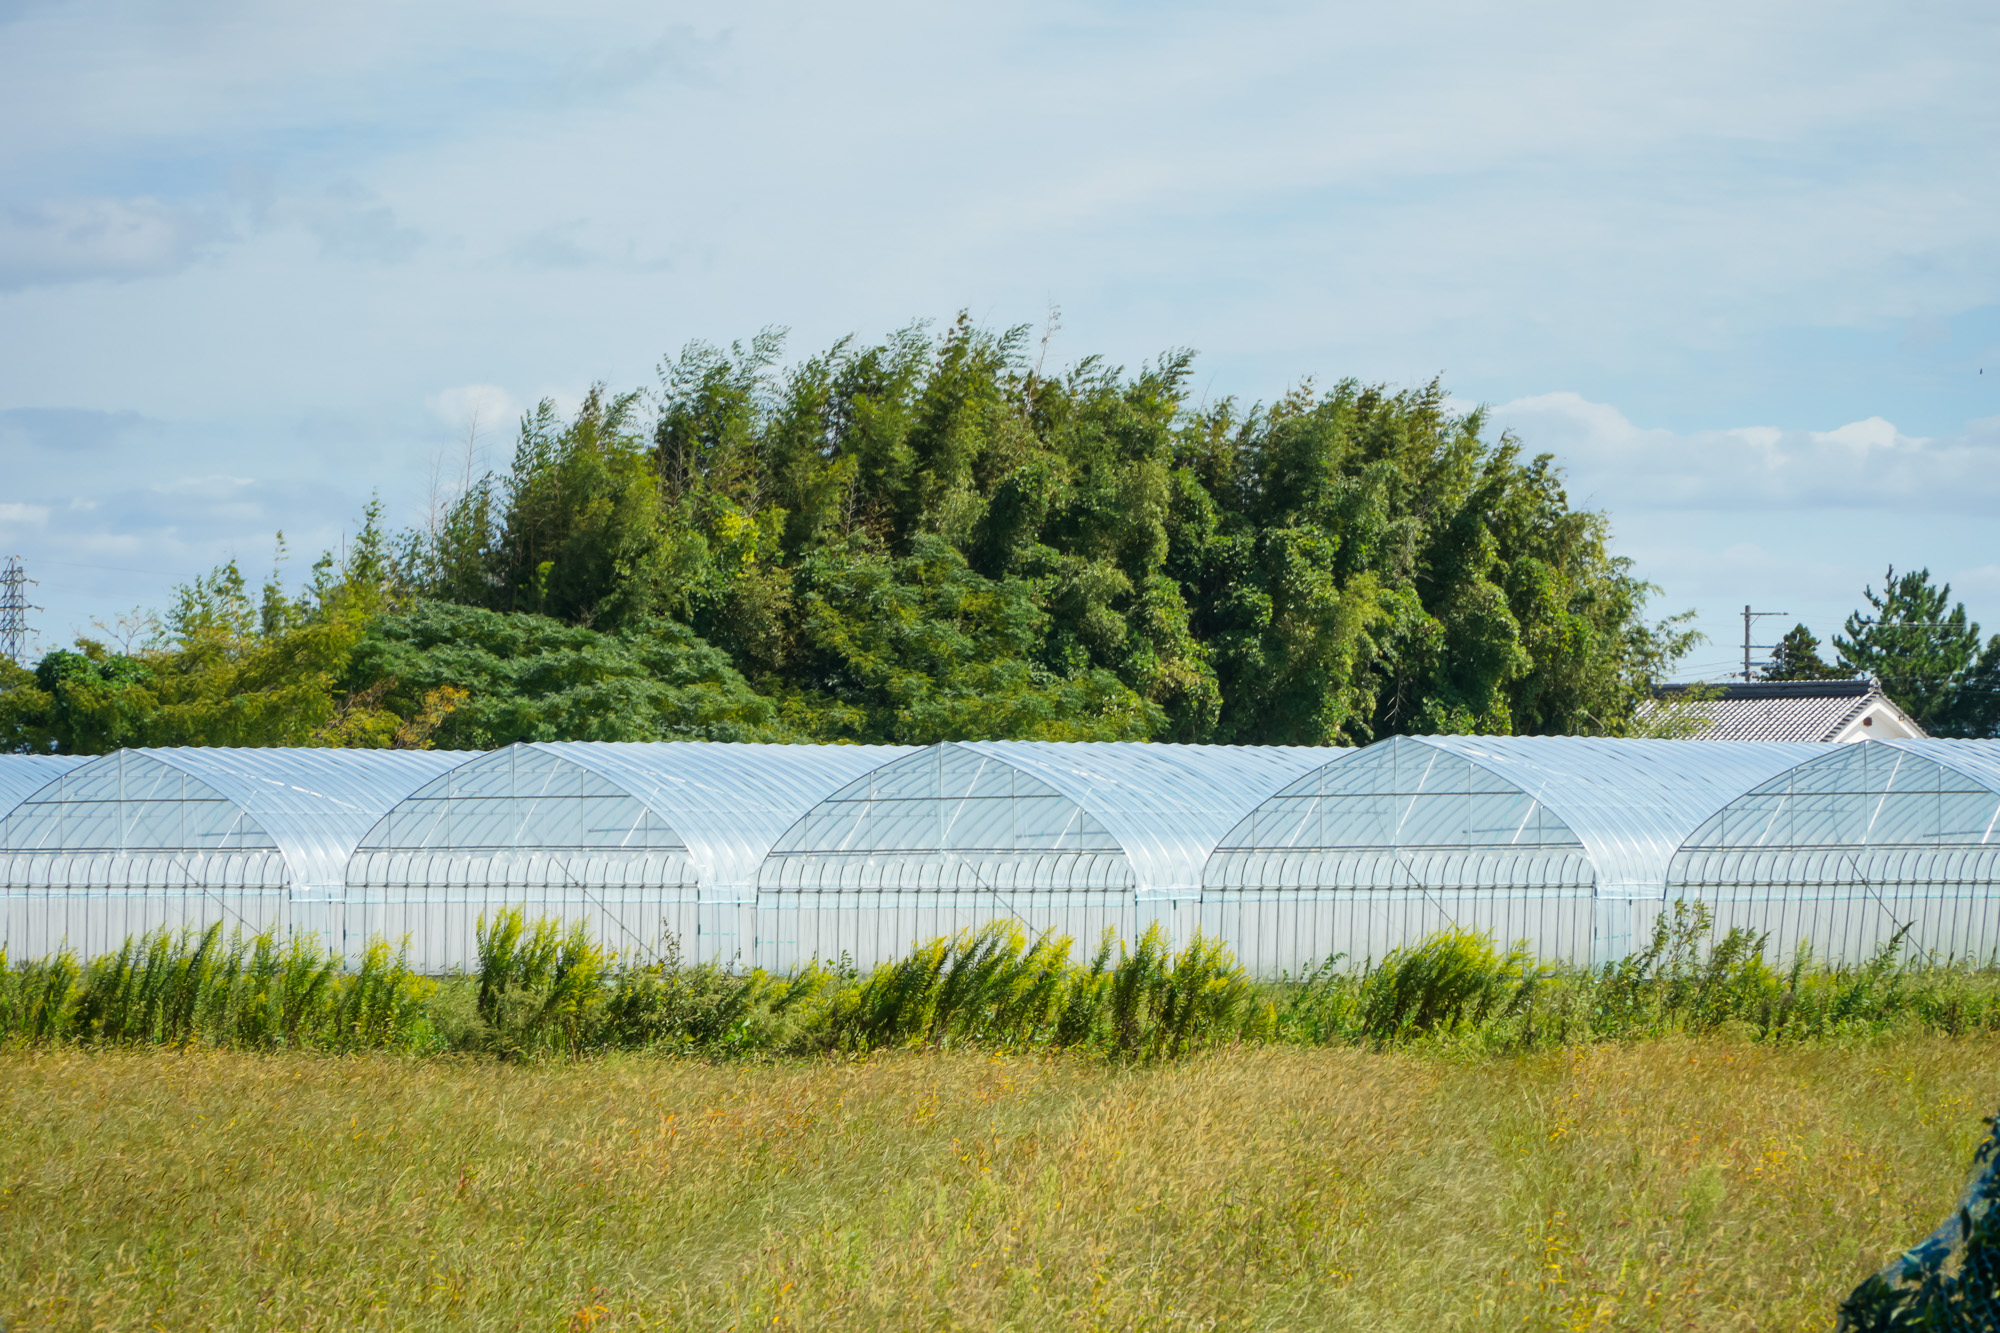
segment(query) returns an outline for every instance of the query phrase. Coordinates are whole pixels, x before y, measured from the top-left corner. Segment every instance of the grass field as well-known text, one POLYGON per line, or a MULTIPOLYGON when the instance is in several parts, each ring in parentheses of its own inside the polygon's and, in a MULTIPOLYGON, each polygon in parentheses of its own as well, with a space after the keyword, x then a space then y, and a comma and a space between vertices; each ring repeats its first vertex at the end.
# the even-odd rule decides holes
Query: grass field
POLYGON ((1144 1068, 1095 1059, 924 1053, 736 1064, 631 1056, 525 1066, 466 1059, 54 1048, 0 1052, 0 1312, 11 1329, 754 1329, 1825 1329, 1840 1295, 1943 1218, 2000 1095, 2000 1038, 1903 1035, 1893 1039, 1777 1046, 1670 1038, 1499 1058, 1269 1046, 1144 1068))

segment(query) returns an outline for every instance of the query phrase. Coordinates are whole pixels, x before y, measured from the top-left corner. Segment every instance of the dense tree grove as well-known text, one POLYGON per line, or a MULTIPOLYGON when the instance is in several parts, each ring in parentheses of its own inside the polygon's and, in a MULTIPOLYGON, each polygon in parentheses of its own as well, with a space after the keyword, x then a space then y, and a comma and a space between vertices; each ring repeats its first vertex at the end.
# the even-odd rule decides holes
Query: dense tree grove
POLYGON ((1680 624, 1642 619, 1647 587, 1609 550, 1605 519, 1570 507, 1555 464, 1451 407, 1439 384, 1398 393, 1349 381, 1254 406, 1191 397, 1191 354, 1173 353, 1131 375, 1093 358, 1049 374, 1025 329, 990 334, 962 318, 938 334, 918 325, 871 347, 850 341, 786 367, 775 333, 727 349, 698 343, 667 364, 652 392, 594 391, 567 421, 546 401, 525 417, 510 469, 476 483, 425 527, 389 541, 374 514, 343 564, 322 563, 303 595, 250 598, 234 565, 184 591, 147 648, 122 654, 89 643, 0 682, 0 744, 87 750, 156 742, 496 745, 518 739, 682 737, 901 741, 996 737, 1332 744, 1404 732, 1626 733, 1654 678, 1689 645, 1680 624))

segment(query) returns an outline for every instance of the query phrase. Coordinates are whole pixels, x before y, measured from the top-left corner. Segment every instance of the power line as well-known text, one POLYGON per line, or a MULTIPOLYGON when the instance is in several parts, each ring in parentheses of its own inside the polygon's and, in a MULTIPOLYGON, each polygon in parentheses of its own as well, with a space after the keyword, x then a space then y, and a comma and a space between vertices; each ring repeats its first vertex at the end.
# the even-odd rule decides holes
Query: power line
POLYGON ((161 571, 157 569, 143 570, 130 567, 106 566, 97 564, 42 558, 41 563, 61 565, 66 567, 87 569, 105 572, 118 572, 147 575, 157 577, 161 571))

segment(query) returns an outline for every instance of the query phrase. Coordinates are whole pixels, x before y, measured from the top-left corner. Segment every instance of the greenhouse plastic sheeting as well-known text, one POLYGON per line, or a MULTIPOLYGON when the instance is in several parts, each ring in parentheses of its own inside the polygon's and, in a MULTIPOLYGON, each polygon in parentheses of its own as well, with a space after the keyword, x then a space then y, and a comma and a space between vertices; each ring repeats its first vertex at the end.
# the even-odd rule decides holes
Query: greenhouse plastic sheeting
POLYGON ((1622 954, 1652 925, 1664 893, 1668 866, 1685 835, 1727 801, 1776 773, 1824 752, 1827 746, 1564 737, 1395 737, 1324 766, 1271 797, 1221 839, 1204 872, 1203 923, 1261 972, 1295 972, 1341 953, 1358 962, 1452 926, 1483 930, 1506 942, 1525 939, 1541 957, 1583 961, 1622 954))
POLYGON ((2000 950, 2000 741, 1909 739, 1851 744, 1780 774, 1729 803, 1689 835, 1670 867, 1670 895, 1708 903, 1720 929, 1739 927, 1766 937, 1767 953, 1780 960, 1803 941, 1824 957, 1851 963, 1863 961, 1897 936, 1910 953, 1987 960, 2000 950))
POLYGON ((0 824, 0 920, 7 948, 18 957, 69 948, 86 953, 115 947, 128 936, 160 927, 204 927, 217 921, 235 929, 309 931, 338 944, 346 862, 355 844, 389 807, 422 783, 470 756, 462 753, 384 750, 187 748, 120 751, 75 768, 25 798, 0 824))
POLYGON ((583 923, 610 948, 644 957, 671 946, 706 960, 752 962, 757 869, 767 849, 807 808, 867 771, 911 752, 909 747, 706 743, 560 743, 521 743, 460 765, 403 799, 363 837, 347 869, 349 933, 411 938, 413 961, 431 972, 473 964, 478 920, 503 907, 518 907, 528 915, 583 923))
POLYGON ((790 966, 814 957, 868 965, 899 952, 912 941, 1000 920, 1014 920, 1031 933, 1054 930, 1092 945, 1107 926, 1129 937, 1157 920, 1178 935, 1190 929, 1203 865, 1216 840, 1266 795, 1328 758, 1325 748, 1200 746, 1130 743, 946 742, 883 766, 814 806, 773 847, 759 876, 759 960, 768 966, 790 966))
POLYGON ((0 816, 4 816, 28 796, 66 772, 93 761, 89 756, 0 754, 0 816))

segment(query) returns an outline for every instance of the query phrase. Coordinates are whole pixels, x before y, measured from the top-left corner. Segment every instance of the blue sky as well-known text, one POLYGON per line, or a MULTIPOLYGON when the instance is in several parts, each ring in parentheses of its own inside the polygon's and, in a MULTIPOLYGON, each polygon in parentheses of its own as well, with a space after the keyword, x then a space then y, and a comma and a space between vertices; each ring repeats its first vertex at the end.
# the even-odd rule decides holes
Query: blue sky
POLYGON ((282 527, 301 570, 379 492, 396 523, 419 521, 473 432, 482 459, 505 460, 514 412, 545 394, 572 403, 593 380, 639 387, 680 344, 788 325, 796 352, 965 309, 993 326, 1062 318, 1053 354, 1139 362, 1170 346, 1196 347, 1202 393, 1268 400, 1304 376, 1445 384, 1568 468, 1574 498, 1609 511, 1620 547, 1662 590, 1656 612, 1695 608, 1716 642, 1695 656, 1696 675, 1725 670, 1745 601, 1832 630, 1886 565, 1931 567, 1995 631, 2000 624, 2000 13, 1989 4, 1696 3, 1624 14, 1579 4, 815 6, 257 4, 0 1, 0 555, 20 553, 40 582, 42 647, 166 597, 172 585, 233 554, 260 576, 282 527))

